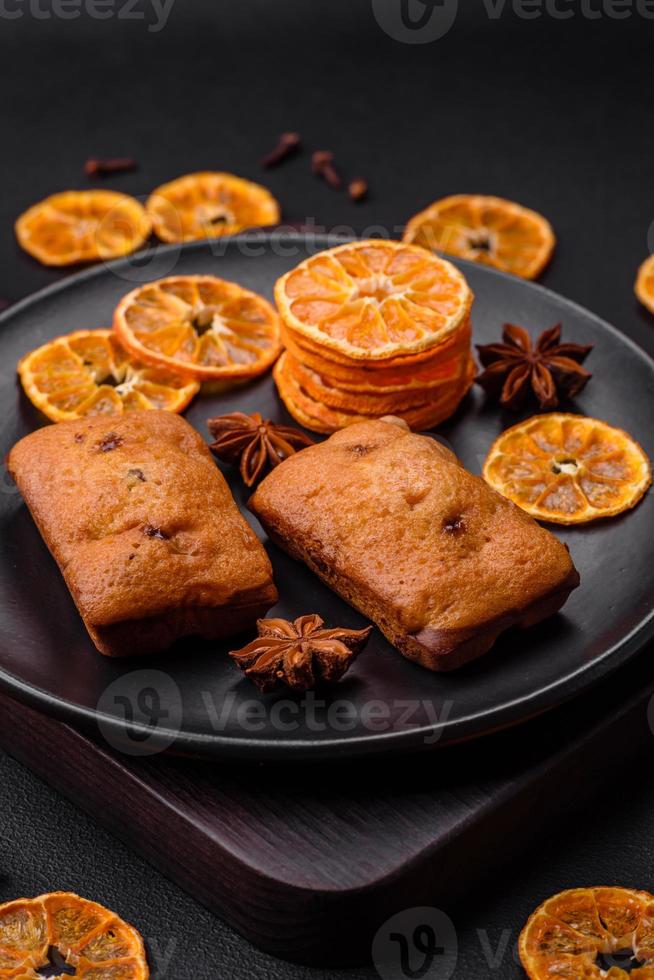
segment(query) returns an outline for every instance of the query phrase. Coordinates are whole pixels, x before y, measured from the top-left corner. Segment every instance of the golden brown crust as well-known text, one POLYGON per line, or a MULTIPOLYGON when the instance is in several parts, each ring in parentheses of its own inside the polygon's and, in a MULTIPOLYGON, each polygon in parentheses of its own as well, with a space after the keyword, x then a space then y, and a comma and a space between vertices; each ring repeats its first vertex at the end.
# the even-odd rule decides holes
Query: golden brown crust
POLYGON ((528 626, 558 611, 580 579, 565 546, 546 529, 462 467, 451 452, 433 439, 408 432, 406 427, 382 420, 353 425, 284 462, 262 482, 249 504, 273 539, 295 557, 302 560, 344 598, 370 618, 405 656, 433 670, 450 670, 488 651, 501 631, 513 625, 528 626))
POLYGON ((22 439, 9 453, 8 466, 47 544, 58 563, 91 636, 101 652, 111 655, 151 652, 165 648, 178 637, 195 633, 214 638, 239 631, 265 613, 277 600, 270 563, 257 537, 242 517, 202 438, 180 417, 167 412, 143 411, 110 418, 100 416, 43 428, 22 439))

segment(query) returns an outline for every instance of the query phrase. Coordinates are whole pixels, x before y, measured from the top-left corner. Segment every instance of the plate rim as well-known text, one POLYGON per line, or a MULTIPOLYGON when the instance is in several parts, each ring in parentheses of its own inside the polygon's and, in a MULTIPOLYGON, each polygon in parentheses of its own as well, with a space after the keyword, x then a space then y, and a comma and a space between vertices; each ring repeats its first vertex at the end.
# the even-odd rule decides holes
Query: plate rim
MULTIPOLYGON (((92 279, 116 268, 127 266, 135 259, 147 256, 153 252, 158 256, 182 251, 186 252, 203 251, 213 243, 228 243, 238 241, 265 243, 283 237, 285 242, 304 241, 309 233, 281 225, 271 230, 241 232, 233 235, 202 239, 188 242, 156 245, 152 250, 142 249, 123 257, 90 265, 68 275, 18 300, 0 313, 0 329, 12 318, 40 300, 63 290, 72 285, 92 279)), ((436 251, 439 256, 455 265, 474 270, 513 283, 519 283, 558 302, 562 302, 594 321, 620 341, 625 344, 654 371, 654 357, 629 336, 591 310, 534 280, 525 279, 492 267, 436 251)), ((320 250, 353 241, 369 240, 349 235, 338 235, 327 232, 311 233, 311 241, 324 243, 320 250)), ((154 281, 146 279, 141 284, 154 281)))
MULTIPOLYGON (((111 731, 117 742, 146 734, 153 749, 159 743, 171 751, 188 752, 204 756, 222 757, 226 760, 300 762, 397 754, 410 751, 442 749, 524 723, 569 701, 611 674, 654 639, 654 612, 653 608, 631 631, 602 653, 590 666, 582 664, 574 672, 522 697, 456 719, 402 731, 377 732, 312 741, 305 739, 285 740, 172 730, 160 727, 154 732, 146 726, 121 720, 115 716, 68 701, 34 684, 25 682, 0 665, 0 687, 29 705, 66 721, 76 720, 83 725, 111 731), (547 695, 564 685, 566 689, 552 702, 547 695), (487 722, 481 732, 476 724, 480 717, 487 722)), ((205 251, 217 243, 226 250, 231 242, 270 243, 283 238, 285 244, 294 243, 306 246, 308 236, 316 251, 359 238, 291 229, 283 225, 271 230, 253 231, 190 242, 154 246, 155 255, 164 257, 171 253, 205 251)), ((457 266, 524 286, 574 310, 627 347, 654 375, 654 359, 630 337, 588 309, 541 284, 463 259, 455 258, 457 266)), ((7 323, 44 300, 130 264, 135 258, 152 254, 153 248, 74 272, 21 299, 0 314, 0 336, 7 323)), ((453 257, 443 254, 451 262, 453 257)))

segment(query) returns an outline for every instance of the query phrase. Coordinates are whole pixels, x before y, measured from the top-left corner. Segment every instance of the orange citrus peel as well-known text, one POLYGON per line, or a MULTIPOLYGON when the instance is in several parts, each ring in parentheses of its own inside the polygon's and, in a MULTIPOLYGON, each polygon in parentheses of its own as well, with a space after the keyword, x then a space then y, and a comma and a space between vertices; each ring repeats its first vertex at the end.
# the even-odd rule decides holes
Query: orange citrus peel
POLYGON ((388 240, 364 240, 338 246, 307 259, 278 280, 275 287, 275 301, 286 328, 300 338, 352 363, 386 361, 391 358, 424 352, 450 337, 467 321, 473 297, 464 277, 454 266, 418 247, 388 240))
POLYGON ((540 214, 513 202, 493 196, 459 194, 438 200, 408 221, 403 237, 404 241, 490 266, 526 279, 535 279, 549 262, 556 243, 555 235, 549 222, 540 214))
POLYGON ((639 269, 635 285, 635 290, 638 300, 652 313, 654 313, 654 255, 650 255, 642 264, 639 269))
POLYGON ((157 409, 181 413, 199 390, 199 383, 172 370, 137 362, 121 347, 109 329, 77 331, 55 339, 25 355, 18 364, 18 373, 24 390, 30 401, 52 421, 58 422, 99 414, 117 414, 136 409, 157 409))
POLYGON ((519 937, 519 953, 522 964, 530 980, 551 980, 555 977, 573 980, 654 980, 654 896, 646 892, 616 887, 595 887, 566 890, 543 902, 530 917, 519 937), (608 965, 617 954, 631 954, 640 965, 629 973, 616 963, 608 965))
POLYGON ((75 967, 75 977, 93 980, 146 980, 150 977, 143 941, 138 931, 103 906, 67 892, 54 892, 31 899, 21 899, 0 905, 0 978, 14 978, 18 980, 36 980, 44 974, 38 972, 50 964, 50 949, 55 948, 67 963, 75 967))
POLYGON ((491 486, 538 520, 571 525, 614 516, 634 507, 642 498, 652 483, 651 463, 642 448, 624 431, 599 420, 571 414, 552 413, 535 416, 504 431, 492 445, 483 467, 483 476, 491 486))
POLYGON ((186 175, 158 187, 147 200, 146 208, 158 237, 167 242, 180 242, 235 234, 244 229, 278 224, 280 219, 280 205, 265 187, 228 173, 216 172, 200 172, 186 175))
POLYGON ((84 262, 112 259, 130 254, 143 244, 151 232, 150 220, 144 209, 136 199, 125 194, 108 190, 88 190, 84 191, 66 191, 55 194, 36 204, 20 215, 15 224, 16 235, 20 246, 42 263, 53 266, 62 266, 84 262))
POLYGON ((115 310, 113 324, 118 340, 135 357, 145 362, 177 370, 199 381, 220 381, 252 378, 268 370, 281 350, 279 317, 267 300, 235 283, 205 275, 171 276, 142 286, 125 295, 115 310))

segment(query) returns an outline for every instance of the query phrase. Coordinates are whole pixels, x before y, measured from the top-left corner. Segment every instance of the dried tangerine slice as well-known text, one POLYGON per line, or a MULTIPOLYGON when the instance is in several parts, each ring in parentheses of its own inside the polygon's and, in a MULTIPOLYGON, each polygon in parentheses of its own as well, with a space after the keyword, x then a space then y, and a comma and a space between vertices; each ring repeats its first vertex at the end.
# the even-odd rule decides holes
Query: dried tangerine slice
POLYGON ((135 198, 118 192, 106 190, 66 191, 51 196, 29 208, 16 221, 15 230, 19 245, 45 265, 60 266, 98 260, 106 260, 130 254, 142 245, 151 232, 150 220, 145 210, 135 198))
POLYGON ((114 329, 121 344, 135 356, 148 363, 164 366, 201 381, 250 378, 265 372, 278 356, 280 349, 280 326, 278 314, 264 298, 234 283, 211 276, 189 275, 170 277, 138 287, 123 298, 114 312, 114 329))
POLYGON ((428 364, 424 369, 408 371, 398 369, 390 373, 380 372, 363 365, 357 369, 346 369, 332 363, 291 343, 286 343, 287 350, 296 359, 329 380, 336 386, 346 391, 357 393, 382 394, 396 392, 408 392, 412 389, 438 388, 454 379, 460 372, 462 364, 466 364, 470 357, 469 353, 461 353, 446 359, 442 363, 428 364))
POLYGON ((139 409, 155 409, 181 413, 198 391, 199 383, 178 372, 137 361, 120 346, 110 329, 78 331, 51 341, 24 356, 18 364, 18 373, 25 392, 32 403, 52 421, 62 421, 98 414, 121 414, 125 411, 139 409))
MULTIPOLYGON (((279 395, 291 415, 306 428, 319 433, 331 433, 352 424, 379 417, 385 412, 375 411, 365 412, 340 409, 329 406, 313 397, 294 376, 288 367, 288 363, 283 354, 272 371, 279 395)), ((424 430, 433 428, 453 413, 472 383, 475 371, 474 366, 471 361, 469 370, 460 383, 447 399, 439 400, 414 408, 397 410, 393 413, 404 419, 413 430, 424 430)))
POLYGON ((146 207, 158 238, 168 242, 179 242, 234 234, 244 229, 278 224, 280 217, 280 206, 268 190, 260 185, 228 173, 216 172, 200 172, 186 175, 158 187, 147 200, 146 207))
POLYGON ((557 894, 540 905, 530 917, 520 935, 519 948, 521 962, 530 980, 551 980, 553 976, 577 980, 635 977, 644 980, 654 975, 654 952, 643 943, 642 936, 649 935, 654 925, 654 897, 647 892, 615 887, 574 888, 557 894), (615 963, 610 966, 612 958, 632 957, 640 964, 629 974, 615 963))
POLYGON ((365 240, 338 246, 308 258, 276 282, 275 297, 280 314, 287 328, 325 350, 357 362, 382 361, 402 355, 416 354, 433 348, 455 333, 468 318, 473 297, 463 275, 448 262, 417 247, 388 240, 365 240))
POLYGON ((0 905, 0 976, 37 980, 44 975, 41 968, 51 966, 50 953, 53 948, 65 962, 75 968, 75 975, 90 980, 148 980, 150 975, 142 939, 138 931, 103 906, 70 893, 55 892, 32 899, 24 899, 0 905))
MULTIPOLYGON (((438 387, 438 390, 415 387, 401 388, 388 392, 382 389, 372 393, 351 391, 339 385, 335 385, 331 381, 298 360, 287 351, 282 356, 290 373, 301 386, 313 399, 333 408, 370 415, 396 414, 412 409, 434 407, 451 400, 452 392, 461 386, 461 375, 438 387)), ((461 371, 464 375, 468 365, 461 365, 461 371)))
POLYGON ((625 432, 596 419, 564 413, 553 413, 533 417, 510 428, 501 434, 490 449, 483 468, 483 476, 490 485, 537 519, 560 524, 577 524, 613 516, 633 507, 639 502, 651 484, 652 476, 650 461, 640 446, 625 432))
POLYGON ((331 384, 321 375, 296 359, 289 352, 282 354, 288 370, 295 379, 313 399, 331 407, 354 412, 386 414, 393 414, 393 410, 406 409, 423 406, 430 400, 430 393, 422 389, 414 389, 407 392, 402 391, 386 395, 382 394, 352 393, 331 384))
POLYGON ((294 357, 320 373, 332 379, 347 390, 376 392, 422 387, 436 387, 450 380, 458 373, 461 364, 470 358, 470 325, 467 321, 457 332, 431 351, 420 354, 374 362, 357 361, 346 362, 330 358, 331 351, 326 351, 296 335, 282 323, 282 342, 294 357))
POLYGON ((638 298, 643 305, 652 313, 654 313, 654 255, 650 255, 642 264, 639 269, 635 285, 635 291, 638 298))
POLYGON ((139 964, 131 961, 118 961, 114 963, 102 964, 80 964, 76 972, 76 976, 89 980, 139 980, 150 975, 143 973, 139 964))
POLYGON ((21 899, 0 905, 0 976, 14 976, 31 967, 37 967, 47 960, 49 943, 45 913, 41 904, 33 900, 21 899))
POLYGON ((462 194, 447 197, 435 202, 408 221, 403 237, 404 241, 484 264, 527 279, 536 278, 550 260, 556 241, 551 225, 543 216, 518 204, 498 197, 462 194))

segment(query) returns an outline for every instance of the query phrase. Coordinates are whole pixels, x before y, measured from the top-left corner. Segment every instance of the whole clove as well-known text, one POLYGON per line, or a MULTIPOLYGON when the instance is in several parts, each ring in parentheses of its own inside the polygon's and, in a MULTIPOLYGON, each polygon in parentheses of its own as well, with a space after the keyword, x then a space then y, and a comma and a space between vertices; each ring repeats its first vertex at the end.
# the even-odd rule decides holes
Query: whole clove
POLYGON ((348 193, 351 200, 356 201, 361 201, 368 195, 368 184, 366 180, 360 176, 351 180, 348 186, 348 193))
POLYGON ((301 139, 299 134, 295 132, 287 132, 280 135, 278 143, 272 151, 261 160, 261 166, 266 169, 275 166, 294 153, 301 147, 301 139))
POLYGON ((321 178, 333 189, 338 190, 342 187, 342 179, 333 162, 334 158, 333 154, 329 151, 315 151, 312 156, 312 172, 317 176, 321 178))
POLYGON ((87 176, 92 177, 99 177, 116 173, 131 171, 137 169, 137 162, 132 158, 110 158, 106 159, 96 158, 89 158, 84 165, 84 171, 87 176))

